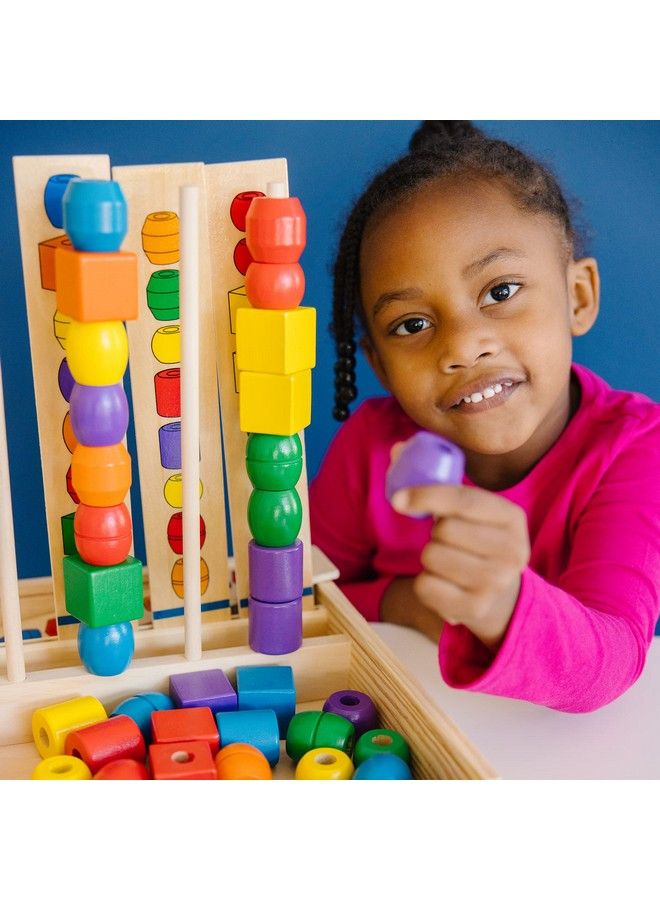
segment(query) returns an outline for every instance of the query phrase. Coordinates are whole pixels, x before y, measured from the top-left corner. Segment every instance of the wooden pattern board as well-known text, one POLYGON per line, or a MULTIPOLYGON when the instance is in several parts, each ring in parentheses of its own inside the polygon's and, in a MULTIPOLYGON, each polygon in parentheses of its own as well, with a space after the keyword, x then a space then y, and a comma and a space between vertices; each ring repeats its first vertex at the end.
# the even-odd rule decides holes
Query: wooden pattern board
MULTIPOLYGON (((58 372, 64 358, 67 321, 56 312, 55 290, 43 288, 39 245, 64 236, 63 230, 55 228, 47 217, 44 205, 44 190, 49 177, 59 174, 74 174, 86 179, 110 179, 110 161, 107 155, 62 156, 18 156, 13 159, 14 176, 33 374, 50 558, 53 575, 55 614, 60 637, 71 637, 77 630, 77 620, 68 614, 65 607, 62 561, 64 556, 61 517, 74 512, 77 506, 68 491, 66 477, 73 456, 65 443, 63 429, 69 406, 58 386, 58 372)), ((125 501, 130 510, 130 495, 125 501)))
POLYGON ((113 167, 113 178, 120 184, 128 205, 129 229, 123 248, 138 255, 140 314, 138 321, 128 323, 132 386, 146 550, 150 580, 151 609, 154 627, 167 625, 183 614, 181 553, 173 549, 168 537, 168 528, 181 508, 180 494, 181 471, 170 429, 181 421, 175 416, 162 416, 157 412, 155 381, 157 375, 180 365, 179 314, 158 320, 148 306, 147 289, 154 272, 178 272, 178 253, 146 255, 150 245, 142 239, 148 216, 156 216, 164 222, 170 220, 178 232, 179 187, 185 185, 199 186, 200 290, 200 448, 201 514, 207 535, 201 551, 201 597, 203 622, 231 617, 230 582, 227 548, 221 438, 217 386, 210 262, 205 193, 204 168, 202 163, 178 164, 113 167))
MULTIPOLYGON (((205 166, 211 258, 217 360, 222 416, 223 440, 226 466, 235 566, 236 592, 241 616, 246 614, 249 589, 248 544, 251 538, 247 518, 247 505, 252 489, 245 466, 246 434, 240 431, 238 382, 235 369, 236 342, 234 320, 236 308, 249 305, 245 292, 244 279, 234 262, 234 250, 244 234, 235 227, 230 218, 230 205, 237 194, 247 191, 262 191, 265 195, 268 182, 281 181, 288 185, 287 164, 285 158, 231 163, 222 163, 205 166)), ((303 609, 311 609, 314 604, 312 583, 311 540, 304 437, 302 432, 300 436, 303 447, 303 471, 297 486, 303 508, 302 526, 299 535, 304 545, 304 584, 303 609)))

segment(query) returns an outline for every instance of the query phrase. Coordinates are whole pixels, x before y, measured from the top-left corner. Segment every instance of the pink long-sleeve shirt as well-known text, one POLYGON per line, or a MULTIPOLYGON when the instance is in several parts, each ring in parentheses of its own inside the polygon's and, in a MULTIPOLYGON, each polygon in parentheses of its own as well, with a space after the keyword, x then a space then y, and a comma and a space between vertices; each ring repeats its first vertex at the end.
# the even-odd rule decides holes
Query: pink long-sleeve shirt
MULTIPOLYGON (((526 510, 532 552, 507 632, 495 655, 463 626, 443 626, 438 649, 440 673, 450 686, 530 701, 566 711, 583 712, 603 706, 623 693, 640 676, 660 609, 660 405, 642 394, 615 390, 589 369, 574 363, 572 369, 581 384, 581 404, 556 442, 519 483, 498 493, 526 510)), ((385 497, 384 486, 392 445, 420 430, 392 397, 367 399, 336 433, 310 491, 312 539, 340 569, 339 586, 367 620, 378 621, 382 594, 395 577, 413 576, 421 572, 420 553, 430 538, 432 520, 416 520, 395 512, 385 497)), ((466 475, 463 484, 475 485, 466 475)))

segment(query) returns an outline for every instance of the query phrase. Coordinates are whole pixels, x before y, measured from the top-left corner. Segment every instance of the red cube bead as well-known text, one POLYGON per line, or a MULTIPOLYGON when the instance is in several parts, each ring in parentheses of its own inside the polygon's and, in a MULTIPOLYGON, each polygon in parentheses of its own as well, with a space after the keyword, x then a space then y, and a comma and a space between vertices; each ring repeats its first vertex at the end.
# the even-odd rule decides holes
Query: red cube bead
POLYGON ((217 772, 213 756, 207 741, 179 741, 179 742, 159 744, 154 743, 149 746, 149 762, 152 778, 156 780, 217 780, 217 772))
POLYGON ((179 708, 167 710, 156 710, 151 714, 153 743, 179 743, 183 741, 205 741, 214 755, 219 749, 219 735, 216 722, 210 707, 199 707, 179 708))

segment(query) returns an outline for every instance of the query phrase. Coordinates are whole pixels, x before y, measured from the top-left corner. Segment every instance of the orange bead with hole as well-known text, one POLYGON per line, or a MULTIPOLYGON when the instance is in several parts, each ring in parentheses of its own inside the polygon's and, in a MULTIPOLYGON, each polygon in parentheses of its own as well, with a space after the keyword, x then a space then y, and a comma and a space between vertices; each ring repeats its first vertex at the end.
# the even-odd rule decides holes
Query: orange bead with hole
POLYGON ((123 502, 130 487, 132 478, 130 456, 123 444, 100 447, 91 447, 80 444, 74 450, 71 469, 72 484, 80 501, 88 506, 99 507, 117 506, 123 502))

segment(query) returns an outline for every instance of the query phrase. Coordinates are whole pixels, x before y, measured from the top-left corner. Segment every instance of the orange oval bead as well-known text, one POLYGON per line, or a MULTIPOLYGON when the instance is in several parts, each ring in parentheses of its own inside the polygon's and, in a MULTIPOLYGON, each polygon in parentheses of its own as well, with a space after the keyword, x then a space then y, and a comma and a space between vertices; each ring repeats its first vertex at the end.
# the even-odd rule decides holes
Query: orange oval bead
POLYGON ((272 780, 272 770, 265 755, 257 748, 249 744, 237 742, 227 745, 215 757, 218 779, 229 780, 272 780))
POLYGON ((306 217, 299 199, 294 197, 257 197, 252 200, 246 216, 246 240, 249 251, 256 262, 275 263, 294 263, 298 261, 305 247, 306 241, 306 217))
POLYGON ((81 502, 89 506, 101 507, 116 506, 123 502, 131 484, 131 459, 123 444, 100 447, 89 447, 78 443, 73 454, 71 470, 73 486, 81 502))

